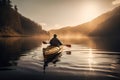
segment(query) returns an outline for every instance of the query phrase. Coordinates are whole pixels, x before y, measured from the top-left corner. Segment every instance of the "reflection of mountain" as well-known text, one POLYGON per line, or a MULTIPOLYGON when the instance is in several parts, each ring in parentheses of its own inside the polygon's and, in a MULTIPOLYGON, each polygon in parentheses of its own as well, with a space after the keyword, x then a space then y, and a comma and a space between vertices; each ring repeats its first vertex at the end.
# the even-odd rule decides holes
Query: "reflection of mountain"
POLYGON ((120 24, 120 7, 118 7, 114 9, 113 10, 108 12, 104 14, 89 22, 73 27, 67 27, 56 30, 51 30, 50 33, 52 34, 54 33, 62 35, 64 34, 64 36, 67 35, 73 36, 77 34, 89 35, 96 36, 114 36, 114 35, 118 36, 120 33, 120 26, 119 28, 120 24))
POLYGON ((120 38, 108 38, 94 37, 85 37, 87 38, 75 39, 77 38, 71 39, 62 39, 62 42, 66 44, 75 44, 88 47, 94 49, 102 50, 105 51, 103 50, 107 51, 118 52, 120 52, 120 38))
POLYGON ((12 7, 11 9, 11 6, 10 2, 6 2, 9 0, 5 1, 7 0, 0 0, 0 36, 22 36, 26 35, 24 36, 29 35, 44 34, 46 34, 47 36, 47 32, 43 30, 42 31, 42 27, 43 26, 39 25, 33 21, 21 15, 20 15, 17 11, 15 6, 15 11, 12 7))
POLYGON ((120 38, 91 38, 92 44, 93 44, 92 48, 94 48, 102 50, 106 50, 114 52, 120 52, 120 38))
POLYGON ((41 45, 41 40, 40 39, 26 38, 1 38, 0 41, 0 67, 10 66, 16 64, 15 60, 16 61, 17 59, 18 61, 21 55, 26 53, 27 51, 31 51, 30 50, 35 48, 41 45))

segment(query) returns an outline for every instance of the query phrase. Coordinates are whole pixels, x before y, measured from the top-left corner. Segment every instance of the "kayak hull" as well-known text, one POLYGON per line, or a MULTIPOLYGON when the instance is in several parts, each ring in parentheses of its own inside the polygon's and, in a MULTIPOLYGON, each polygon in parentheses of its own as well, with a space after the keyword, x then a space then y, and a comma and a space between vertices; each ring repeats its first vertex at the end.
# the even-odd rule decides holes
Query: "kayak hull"
POLYGON ((63 50, 63 46, 55 47, 57 46, 48 46, 47 48, 43 48, 43 55, 45 56, 55 54, 61 53, 63 50))

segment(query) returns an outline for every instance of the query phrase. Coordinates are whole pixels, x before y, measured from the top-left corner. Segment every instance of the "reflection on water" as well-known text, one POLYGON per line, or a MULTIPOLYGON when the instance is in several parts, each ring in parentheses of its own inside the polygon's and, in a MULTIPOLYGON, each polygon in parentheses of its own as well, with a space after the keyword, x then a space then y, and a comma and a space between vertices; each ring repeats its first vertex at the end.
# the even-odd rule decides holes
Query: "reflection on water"
POLYGON ((91 38, 92 41, 94 45, 93 49, 94 48, 100 49, 104 50, 116 52, 120 52, 120 38, 91 38))
POLYGON ((48 65, 51 61, 54 65, 55 67, 56 65, 56 64, 59 60, 60 62, 60 57, 63 55, 60 53, 56 53, 54 54, 49 55, 45 56, 44 57, 44 62, 43 69, 45 70, 47 66, 48 68, 48 65))
MULTIPOLYGON (((64 51, 61 54, 49 56, 46 58, 43 57, 42 48, 48 46, 48 45, 40 43, 44 40, 39 39, 23 38, 3 38, 5 39, 0 39, 0 68, 1 66, 0 70, 1 70, 6 67, 11 66, 22 67, 26 69, 26 68, 38 71, 39 72, 44 71, 42 70, 46 69, 46 73, 48 72, 52 73, 53 72, 64 74, 68 73, 71 74, 78 75, 82 77, 86 77, 82 80, 86 80, 92 77, 91 80, 95 80, 94 76, 108 77, 108 79, 106 80, 115 80, 120 79, 119 74, 120 76, 120 68, 119 70, 120 64, 120 54, 119 50, 120 48, 120 44, 119 39, 109 39, 91 38, 87 38, 76 40, 75 39, 71 40, 63 40, 64 43, 68 44, 72 44, 72 47, 70 48, 64 47, 64 51)), ((48 77, 49 74, 45 76, 48 77)), ((60 80, 64 80, 66 79, 62 79, 60 80)), ((104 79, 100 79, 98 80, 102 80, 104 79)), ((69 79, 72 80, 74 79, 69 79)))
POLYGON ((93 57, 92 49, 89 49, 88 62, 89 66, 89 70, 95 70, 92 68, 92 64, 95 64, 95 61, 93 60, 94 56, 93 57))
POLYGON ((13 66, 17 65, 17 62, 15 61, 19 60, 20 56, 21 56, 26 53, 30 50, 36 48, 36 47, 40 47, 41 45, 41 41, 36 40, 38 39, 35 39, 31 38, 33 39, 29 38, 1 38, 0 41, 0 67, 5 67, 15 65, 13 66))

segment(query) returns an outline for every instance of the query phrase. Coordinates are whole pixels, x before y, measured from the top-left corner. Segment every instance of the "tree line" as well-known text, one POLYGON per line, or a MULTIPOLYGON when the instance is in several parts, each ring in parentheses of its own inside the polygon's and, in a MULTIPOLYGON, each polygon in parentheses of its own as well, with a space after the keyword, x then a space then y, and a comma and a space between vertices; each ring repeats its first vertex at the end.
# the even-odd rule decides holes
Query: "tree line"
MULTIPOLYGON (((13 5, 12 5, 10 0, 0 0, 0 7, 13 7, 13 5)), ((17 5, 14 5, 14 8, 17 12, 18 10, 17 5)))

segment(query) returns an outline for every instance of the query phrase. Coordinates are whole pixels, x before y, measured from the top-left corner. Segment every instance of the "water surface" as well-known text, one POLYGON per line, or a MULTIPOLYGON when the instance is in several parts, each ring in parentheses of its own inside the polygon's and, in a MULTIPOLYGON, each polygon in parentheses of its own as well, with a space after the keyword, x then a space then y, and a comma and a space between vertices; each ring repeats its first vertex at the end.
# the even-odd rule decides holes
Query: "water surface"
POLYGON ((120 78, 120 68, 119 70, 120 64, 120 54, 119 50, 120 48, 119 39, 109 39, 91 38, 80 39, 78 40, 74 39, 62 40, 63 42, 67 44, 71 44, 72 46, 71 48, 67 47, 64 47, 64 51, 58 56, 58 55, 48 62, 48 66, 44 66, 44 59, 42 51, 43 47, 44 47, 48 46, 46 44, 42 44, 43 39, 33 38, 1 38, 0 41, 0 79, 9 79, 7 80, 14 79, 27 79, 32 80, 36 79, 37 80, 50 80, 48 79, 59 80, 96 80, 97 77, 97 80, 119 80, 120 78), (55 60, 56 60, 56 62, 52 61, 55 60), (16 77, 14 76, 15 74, 16 76, 16 77), (7 76, 9 77, 4 77, 7 76))

